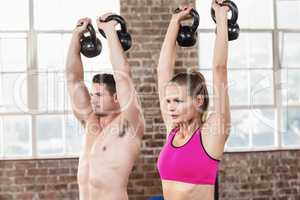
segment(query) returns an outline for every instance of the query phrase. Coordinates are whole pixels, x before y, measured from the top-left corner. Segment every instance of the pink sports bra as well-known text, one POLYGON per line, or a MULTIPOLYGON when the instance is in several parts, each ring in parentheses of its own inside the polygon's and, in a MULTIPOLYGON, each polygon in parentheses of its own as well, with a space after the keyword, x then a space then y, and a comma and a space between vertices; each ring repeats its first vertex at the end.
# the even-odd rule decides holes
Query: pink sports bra
POLYGON ((214 185, 216 180, 218 169, 219 164, 219 160, 212 158, 206 151, 203 145, 200 128, 195 131, 189 141, 182 146, 177 147, 172 144, 178 128, 174 128, 169 135, 167 142, 162 149, 159 156, 157 164, 158 169, 160 176, 162 180, 170 180, 188 183, 195 184, 203 184, 214 185))

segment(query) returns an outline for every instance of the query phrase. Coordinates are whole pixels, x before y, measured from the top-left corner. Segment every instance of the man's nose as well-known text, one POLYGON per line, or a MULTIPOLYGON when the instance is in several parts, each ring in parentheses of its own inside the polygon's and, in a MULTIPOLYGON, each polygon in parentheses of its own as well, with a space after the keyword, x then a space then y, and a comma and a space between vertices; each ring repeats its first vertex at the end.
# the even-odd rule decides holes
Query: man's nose
POLYGON ((91 98, 91 102, 93 103, 97 103, 99 101, 99 97, 93 96, 91 98))

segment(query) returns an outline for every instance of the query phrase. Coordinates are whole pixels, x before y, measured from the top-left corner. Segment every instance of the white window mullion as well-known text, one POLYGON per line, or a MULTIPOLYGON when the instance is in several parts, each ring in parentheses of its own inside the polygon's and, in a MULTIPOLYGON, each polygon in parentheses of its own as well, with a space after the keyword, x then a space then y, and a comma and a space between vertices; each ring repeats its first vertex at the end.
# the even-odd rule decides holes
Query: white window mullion
POLYGON ((34 144, 33 135, 33 128, 35 128, 31 125, 35 124, 33 122, 33 117, 31 114, 29 124, 29 147, 31 147, 30 151, 29 152, 29 156, 30 154, 32 158, 35 154, 36 156, 35 149, 36 149, 34 145, 36 144, 34 144))
POLYGON ((37 36, 34 29, 34 4, 33 0, 29 0, 29 30, 27 40, 27 86, 28 84, 27 94, 28 108, 29 112, 32 116, 31 124, 31 128, 32 150, 32 156, 34 159, 37 155, 37 146, 36 141, 37 143, 36 132, 36 115, 38 107, 38 94, 37 67, 37 36))
POLYGON ((66 146, 67 148, 66 133, 66 116, 68 115, 62 115, 62 122, 63 120, 62 129, 63 144, 63 155, 67 155, 67 150, 66 146))
POLYGON ((281 77, 281 73, 280 68, 281 70, 280 62, 279 41, 279 35, 277 17, 277 0, 273 0, 274 17, 274 21, 273 40, 273 79, 274 79, 273 83, 274 90, 273 88, 274 94, 274 101, 276 109, 275 111, 276 113, 276 119, 275 117, 276 123, 276 131, 275 129, 276 137, 275 142, 278 148, 281 149, 282 147, 282 137, 281 130, 282 132, 282 127, 281 125, 283 116, 282 103, 282 90, 281 77))
MULTIPOLYGON (((1 69, 0 74, 0 89, 2 92, 2 86, 3 88, 2 81, 2 77, 3 73, 2 70, 3 66, 2 59, 3 61, 2 56, 2 49, 1 47, 2 43, 2 39, 0 36, 0 71, 1 69)), ((0 109, 5 106, 3 100, 3 98, 0 98, 0 109)), ((1 93, 0 95, 2 95, 1 93)))
POLYGON ((1 146, 1 151, 0 158, 4 158, 5 157, 4 154, 4 139, 3 124, 3 118, 4 117, 0 116, 0 132, 3 134, 0 134, 1 140, 0 138, 1 146))
POLYGON ((253 127, 252 111, 252 105, 250 105, 251 103, 251 79, 250 81, 251 77, 251 73, 248 69, 247 71, 247 75, 248 89, 248 100, 247 98, 248 104, 249 104, 251 109, 247 111, 248 113, 248 122, 250 123, 249 130, 249 147, 252 148, 253 148, 253 129, 252 125, 253 127))

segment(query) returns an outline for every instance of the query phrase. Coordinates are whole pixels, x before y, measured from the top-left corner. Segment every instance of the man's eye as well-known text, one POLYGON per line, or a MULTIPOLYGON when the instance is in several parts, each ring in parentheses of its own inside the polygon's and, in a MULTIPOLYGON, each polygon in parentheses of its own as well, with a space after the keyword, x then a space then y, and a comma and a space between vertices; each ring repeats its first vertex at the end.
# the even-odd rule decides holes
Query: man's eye
POLYGON ((177 103, 182 103, 184 101, 177 99, 173 100, 177 103))

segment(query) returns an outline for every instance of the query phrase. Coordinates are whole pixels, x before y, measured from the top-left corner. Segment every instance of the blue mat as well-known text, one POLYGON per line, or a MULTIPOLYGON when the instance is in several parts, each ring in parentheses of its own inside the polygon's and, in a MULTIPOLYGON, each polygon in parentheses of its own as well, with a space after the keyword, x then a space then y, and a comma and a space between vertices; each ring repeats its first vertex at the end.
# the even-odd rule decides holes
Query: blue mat
POLYGON ((155 197, 151 197, 147 200, 164 200, 163 196, 153 196, 155 197))

